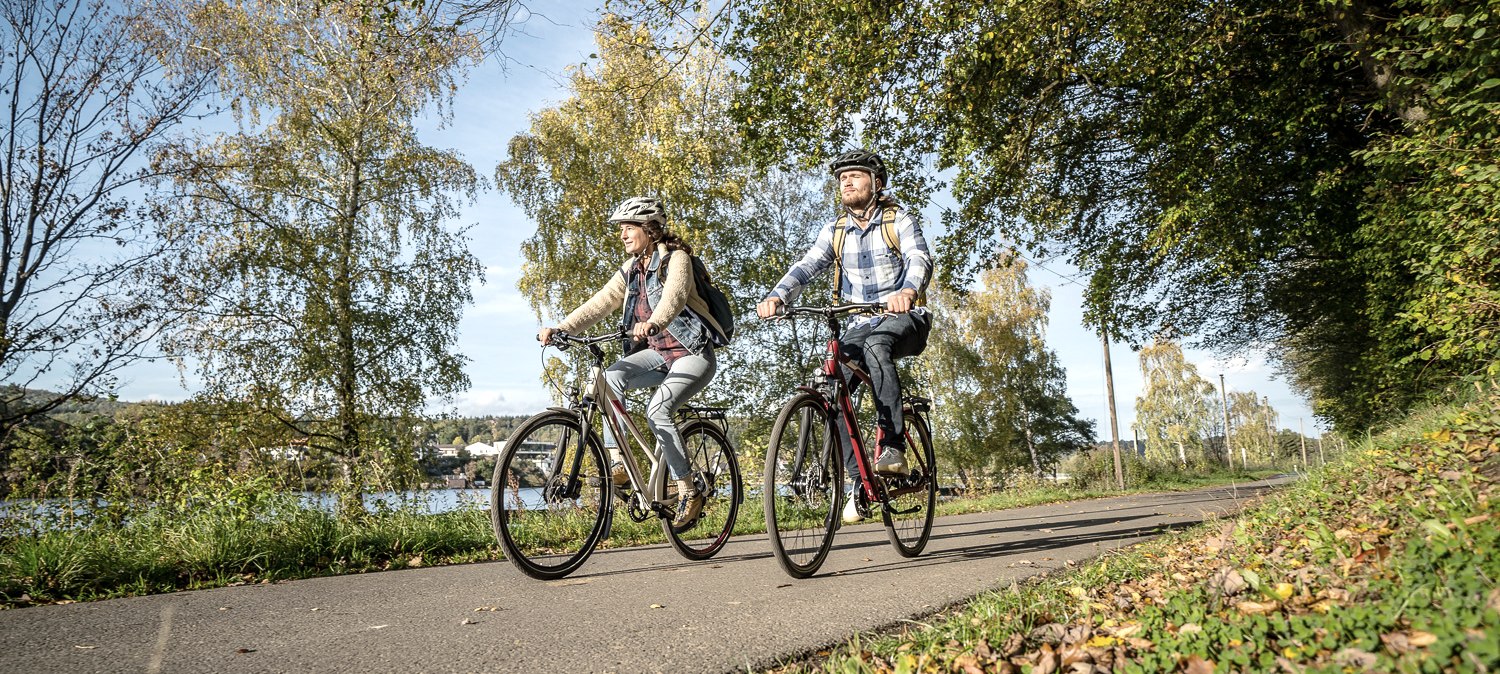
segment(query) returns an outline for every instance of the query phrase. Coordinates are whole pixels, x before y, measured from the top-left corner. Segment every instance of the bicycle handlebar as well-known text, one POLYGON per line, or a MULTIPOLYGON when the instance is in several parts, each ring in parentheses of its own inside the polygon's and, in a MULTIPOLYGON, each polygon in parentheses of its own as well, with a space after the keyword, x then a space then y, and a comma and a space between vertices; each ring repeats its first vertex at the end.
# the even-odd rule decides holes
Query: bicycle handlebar
POLYGON ((626 331, 621 329, 612 332, 593 336, 575 336, 562 331, 554 331, 551 336, 552 345, 561 350, 565 350, 571 346, 576 345, 588 346, 618 340, 626 337, 626 331))
POLYGON ((809 315, 829 318, 846 314, 871 314, 886 313, 886 304, 879 302, 870 303, 851 303, 826 307, 795 306, 788 306, 783 304, 778 306, 777 318, 791 318, 797 316, 809 315))

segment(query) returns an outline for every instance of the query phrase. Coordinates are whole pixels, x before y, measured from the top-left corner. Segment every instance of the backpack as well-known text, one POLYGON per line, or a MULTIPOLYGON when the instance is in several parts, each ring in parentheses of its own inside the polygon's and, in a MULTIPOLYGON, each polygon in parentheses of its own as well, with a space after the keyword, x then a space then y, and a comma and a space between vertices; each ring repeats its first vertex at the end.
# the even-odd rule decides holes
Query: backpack
MULTIPOLYGON (((847 231, 848 213, 841 213, 836 221, 832 239, 833 261, 835 274, 833 284, 834 304, 840 303, 843 277, 842 253, 847 231)), ((899 235, 895 222, 897 209, 893 206, 882 207, 881 234, 888 248, 899 253, 901 249, 899 235)), ((917 305, 925 304, 925 293, 918 293, 917 305)))
MULTIPOLYGON (((735 332, 734 319, 735 313, 734 308, 727 295, 714 284, 701 259, 695 254, 690 254, 694 277, 696 292, 707 304, 710 318, 722 329, 722 333, 707 322, 703 323, 716 346, 727 346, 731 341, 735 332)), ((668 265, 664 262, 660 267, 660 275, 664 280, 668 265)))
POLYGON ((734 320, 735 313, 727 295, 715 285, 698 255, 691 255, 697 293, 707 304, 711 318, 722 330, 721 334, 711 328, 712 326, 705 324, 717 346, 727 346, 732 339, 735 331, 734 320))

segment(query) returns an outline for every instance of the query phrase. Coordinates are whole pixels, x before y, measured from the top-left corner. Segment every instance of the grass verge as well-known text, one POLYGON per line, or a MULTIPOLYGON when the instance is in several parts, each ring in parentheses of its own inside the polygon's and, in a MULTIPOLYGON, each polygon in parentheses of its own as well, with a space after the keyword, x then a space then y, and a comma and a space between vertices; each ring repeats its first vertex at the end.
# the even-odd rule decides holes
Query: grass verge
POLYGON ((788 664, 777 671, 890 672, 1029 672, 1033 674, 1120 672, 1484 672, 1500 670, 1500 539, 1496 499, 1500 476, 1500 393, 1490 391, 1465 405, 1427 411, 1238 517, 1208 524, 1109 555, 1076 570, 982 596, 957 609, 930 618, 928 627, 861 638, 813 659, 788 664))
MULTIPOLYGON (((491 528, 488 511, 477 507, 430 515, 418 508, 391 507, 355 519, 299 506, 296 496, 258 493, 249 512, 227 500, 205 499, 218 503, 175 512, 135 511, 122 524, 100 519, 64 529, 41 527, 41 532, 0 537, 0 608, 10 608, 355 573, 504 559, 491 528)), ((987 511, 1119 494, 1114 492, 1081 490, 1041 483, 1025 488, 940 502, 939 515, 987 511)), ((656 519, 639 524, 617 512, 612 534, 602 547, 622 547, 666 542, 656 519)), ((1136 491, 1185 489, 1257 478, 1255 474, 1227 473, 1141 485, 1136 491)), ((735 534, 764 533, 760 502, 749 498, 740 508, 735 534)))

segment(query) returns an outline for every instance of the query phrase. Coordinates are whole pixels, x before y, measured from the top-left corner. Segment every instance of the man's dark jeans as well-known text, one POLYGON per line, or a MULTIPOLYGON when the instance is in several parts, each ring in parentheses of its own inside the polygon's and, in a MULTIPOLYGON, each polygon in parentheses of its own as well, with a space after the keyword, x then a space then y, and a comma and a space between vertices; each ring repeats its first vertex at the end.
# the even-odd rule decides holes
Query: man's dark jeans
MULTIPOLYGON (((842 338, 843 353, 862 364, 871 377, 882 446, 904 449, 904 440, 901 433, 903 422, 901 406, 901 385, 895 363, 896 359, 921 353, 925 348, 931 326, 931 314, 924 311, 920 314, 896 314, 884 316, 876 325, 865 324, 845 332, 842 338)), ((847 438, 842 438, 844 442, 847 473, 852 477, 855 473, 851 447, 847 438)), ((852 396, 859 383, 846 369, 844 376, 856 386, 849 391, 852 396)), ((840 435, 845 435, 843 424, 838 424, 840 435)))

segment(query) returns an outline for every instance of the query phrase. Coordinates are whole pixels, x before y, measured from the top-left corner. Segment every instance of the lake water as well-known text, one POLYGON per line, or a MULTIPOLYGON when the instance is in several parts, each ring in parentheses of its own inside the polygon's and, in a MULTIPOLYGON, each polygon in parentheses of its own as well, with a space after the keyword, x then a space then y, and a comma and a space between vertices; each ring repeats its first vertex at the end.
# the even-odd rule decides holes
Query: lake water
MULTIPOLYGON (((491 496, 488 488, 470 489, 447 489, 376 492, 363 495, 363 500, 367 510, 373 512, 385 509, 414 508, 421 512, 434 514, 464 509, 488 510, 491 496)), ((78 515, 87 511, 87 504, 71 503, 61 499, 36 500, 32 499, 0 500, 0 520, 22 518, 35 513, 53 517, 63 514, 71 506, 78 515)), ((336 505, 336 495, 303 491, 298 497, 304 507, 332 510, 336 505)), ((539 494, 522 494, 528 506, 540 502, 539 494)), ((94 506, 104 505, 100 502, 94 506)))

